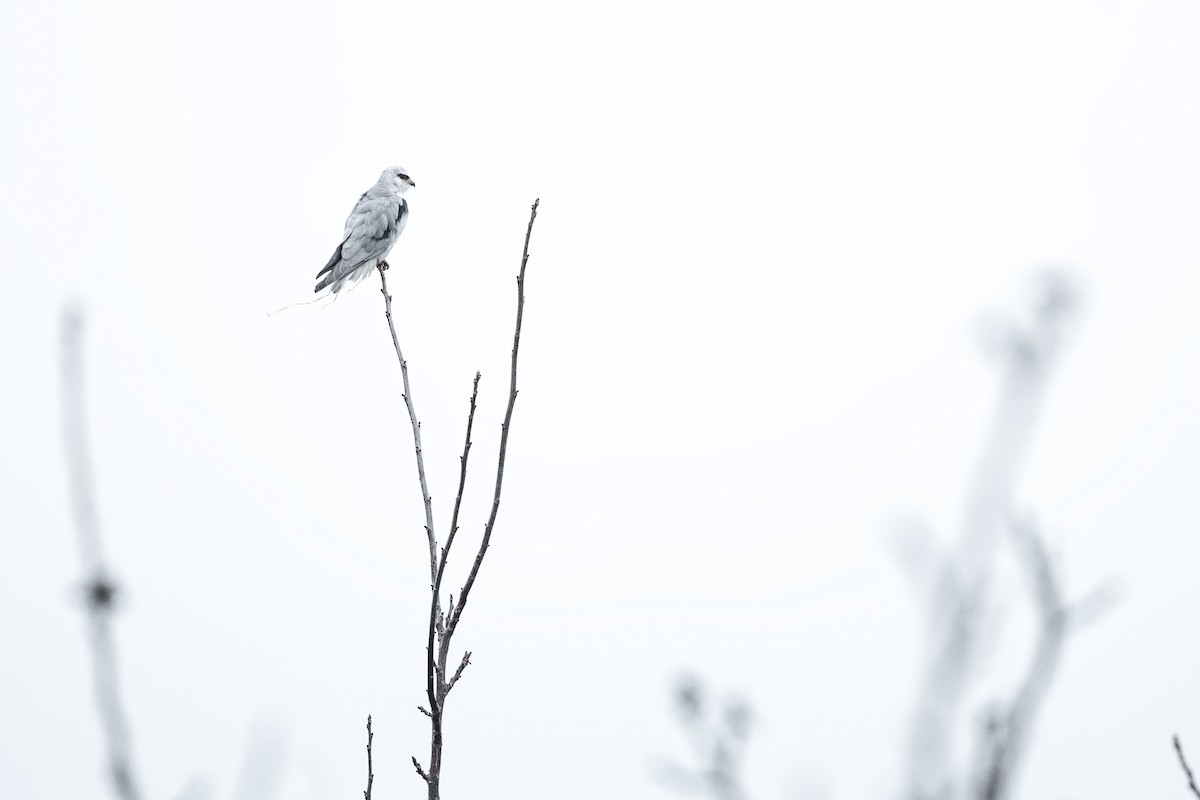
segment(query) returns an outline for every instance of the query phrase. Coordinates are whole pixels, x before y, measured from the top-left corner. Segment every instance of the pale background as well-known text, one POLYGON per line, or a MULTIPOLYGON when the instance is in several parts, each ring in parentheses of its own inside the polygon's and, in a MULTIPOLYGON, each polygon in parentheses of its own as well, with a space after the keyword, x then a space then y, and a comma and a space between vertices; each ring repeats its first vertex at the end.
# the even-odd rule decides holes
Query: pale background
POLYGON ((448 709, 445 797, 657 797, 655 759, 684 752, 667 693, 683 668, 756 707, 747 783, 757 798, 895 796, 923 645, 917 605, 887 542, 891 526, 916 513, 949 533, 996 395, 996 370, 982 358, 974 333, 981 313, 1019 310, 1033 269, 1065 265, 1084 289, 1084 307, 1054 381, 1018 496, 1044 523, 1076 594, 1113 575, 1125 586, 1120 606, 1070 643, 1020 787, 1029 798, 1186 797, 1169 738, 1178 730, 1200 760, 1200 492, 1200 226, 1200 7, 1193 2, 609 3, 35 3, 0 3, 0 226, 4 293, 0 328, 0 796, 19 798, 107 797, 77 585, 83 575, 68 513, 59 421, 57 324, 65 300, 86 305, 89 411, 106 548, 125 593, 116 625, 138 775, 148 797, 171 798, 196 774, 219 797, 232 797, 247 747, 278 753, 281 798, 352 798, 364 788, 363 718, 375 715, 376 797, 424 796, 408 756, 427 757, 422 668, 428 568, 411 443, 375 277, 327 307, 266 313, 308 295, 354 201, 390 163, 406 165, 418 184, 390 276, 443 530, 448 516, 472 371, 484 372, 465 535, 480 532, 502 416, 521 237, 532 199, 543 199, 530 260, 522 370, 504 502, 491 551, 455 643, 476 656, 448 709))

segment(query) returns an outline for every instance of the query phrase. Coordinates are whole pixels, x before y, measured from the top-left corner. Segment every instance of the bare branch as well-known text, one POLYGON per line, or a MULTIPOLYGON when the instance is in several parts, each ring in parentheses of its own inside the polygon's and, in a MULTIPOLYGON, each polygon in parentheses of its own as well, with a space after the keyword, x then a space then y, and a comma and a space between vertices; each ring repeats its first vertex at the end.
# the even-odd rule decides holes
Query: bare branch
POLYGON ((103 562, 99 523, 86 426, 83 339, 83 313, 77 309, 64 309, 61 325, 61 379, 64 446, 71 503, 84 563, 89 635, 92 651, 94 691, 108 754, 108 765, 114 793, 120 800, 135 800, 140 796, 133 773, 130 736, 120 695, 115 645, 112 636, 110 620, 117 592, 117 586, 107 575, 103 562))
POLYGON ((975 757, 976 796, 984 800, 1001 800, 1009 796, 1021 761, 1027 752, 1034 722, 1056 674, 1067 634, 1067 613, 1060 584, 1040 534, 1032 520, 1020 520, 1013 523, 1012 530, 1020 559, 1024 566, 1039 617, 1040 629, 1032 661, 1009 707, 992 715, 986 733, 987 737, 975 757))
POLYGON ((1188 780, 1189 787, 1194 795, 1200 799, 1200 788, 1198 788, 1192 771, 1187 762, 1178 735, 1174 735, 1173 740, 1174 746, 1177 753, 1180 764, 1188 780))
POLYGON ((525 238, 520 269, 517 279, 518 293, 517 310, 511 359, 510 389, 508 403, 502 428, 493 503, 480 546, 470 573, 460 593, 459 603, 448 624, 448 635, 453 633, 459 621, 489 545, 500 503, 507 449, 513 411, 517 397, 517 372, 520 337, 523 318, 525 272, 529 256, 529 244, 540 200, 534 200, 525 238))
POLYGON ((430 719, 431 737, 429 768, 425 770, 414 757, 413 762, 417 772, 426 782, 428 800, 439 800, 443 736, 443 714, 445 698, 468 664, 471 655, 468 651, 452 677, 447 681, 448 650, 453 633, 488 546, 498 511, 509 432, 516 396, 517 363, 524 302, 524 277, 529 255, 529 243, 538 205, 535 200, 526 233, 518 282, 518 304, 512 355, 510 395, 502 429, 494 499, 480 548, 457 605, 451 594, 448 609, 444 615, 440 603, 442 583, 451 548, 458 530, 458 523, 465 487, 480 377, 478 371, 474 378, 462 455, 460 459, 460 478, 447 539, 439 557, 434 529, 431 499, 428 490, 418 421, 413 406, 406 363, 399 344, 391 311, 391 298, 386 285, 386 262, 377 265, 381 278, 381 291, 385 299, 385 313, 403 376, 404 396, 411 423, 426 517, 426 529, 430 553, 431 593, 426 654, 426 691, 429 707, 417 706, 430 719))
POLYGON ((429 548, 431 576, 431 582, 435 579, 437 570, 437 549, 432 510, 432 503, 428 488, 424 464, 419 422, 413 404, 406 361, 402 353, 394 324, 392 312, 392 297, 387 289, 386 276, 387 264, 385 260, 377 263, 377 269, 381 277, 381 292, 385 300, 385 314, 393 343, 401 368, 405 401, 412 428, 419 479, 424 505, 426 521, 426 530, 429 548))
POLYGON ((373 737, 372 726, 372 718, 368 714, 366 726, 368 737, 366 748, 368 763, 368 777, 366 790, 364 792, 364 800, 371 800, 373 780, 372 747, 373 737))
POLYGON ((465 669, 470 663, 471 651, 466 651, 459 666, 456 670, 452 678, 447 682, 445 690, 446 694, 452 689, 459 679, 465 669))
POLYGON ((1002 534, 1010 508, 1013 489, 1030 442, 1071 304, 1071 286, 1062 278, 1048 274, 1036 304, 1032 326, 1005 325, 998 352, 1004 356, 1004 382, 1000 403, 973 475, 957 537, 946 556, 929 605, 931 612, 931 654, 917 703, 910 740, 910 771, 906 793, 911 800, 955 795, 954 741, 957 718, 978 664, 978 629, 989 598, 1002 534))
POLYGON ((748 705, 739 699, 731 698, 726 703, 723 711, 713 720, 703 684, 687 675, 680 682, 675 692, 675 702, 681 723, 689 736, 698 765, 694 768, 687 768, 668 762, 661 763, 656 770, 660 781, 680 793, 711 796, 717 800, 745 800, 747 795, 742 786, 741 773, 745 755, 745 747, 750 730, 752 713, 748 705))
MULTIPOLYGON (((427 693, 436 727, 440 729, 441 709, 445 668, 444 659, 435 660, 435 637, 441 635, 443 643, 447 646, 449 639, 439 617, 439 607, 441 587, 448 556, 458 528, 458 519, 465 487, 473 424, 481 375, 477 370, 474 378, 463 451, 460 457, 460 480, 452 514, 451 526, 436 572, 432 592, 427 643, 427 693)), ((453 609, 453 602, 451 597, 451 613, 453 609)))
MULTIPOLYGON (((458 521, 465 485, 469 453, 472 445, 471 436, 481 374, 477 371, 474 377, 472 394, 470 400, 469 412, 463 452, 460 458, 460 479, 451 519, 450 533, 442 550, 442 555, 438 573, 439 585, 449 552, 458 529, 458 521)), ((451 607, 453 603, 451 595, 451 607)))

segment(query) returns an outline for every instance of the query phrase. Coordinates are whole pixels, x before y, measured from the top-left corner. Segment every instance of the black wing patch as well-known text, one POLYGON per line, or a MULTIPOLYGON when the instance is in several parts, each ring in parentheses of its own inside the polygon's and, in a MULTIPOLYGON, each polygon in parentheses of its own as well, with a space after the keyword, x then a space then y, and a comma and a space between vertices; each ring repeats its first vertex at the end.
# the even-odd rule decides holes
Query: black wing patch
POLYGON ((395 237, 397 229, 401 224, 407 213, 407 204, 405 200, 401 199, 398 204, 395 217, 386 219, 383 228, 376 233, 372 235, 372 241, 379 241, 395 237))
POLYGON ((348 234, 341 244, 337 248, 330 259, 321 271, 317 274, 316 278, 320 278, 327 273, 332 271, 338 262, 342 260, 344 246, 351 236, 348 234))
POLYGON ((342 260, 344 246, 351 236, 347 235, 343 242, 339 245, 326 265, 317 275, 318 282, 313 292, 318 293, 334 281, 334 269, 342 260))
POLYGON ((398 205, 396 224, 397 228, 402 229, 409 213, 406 199, 400 198, 398 205))

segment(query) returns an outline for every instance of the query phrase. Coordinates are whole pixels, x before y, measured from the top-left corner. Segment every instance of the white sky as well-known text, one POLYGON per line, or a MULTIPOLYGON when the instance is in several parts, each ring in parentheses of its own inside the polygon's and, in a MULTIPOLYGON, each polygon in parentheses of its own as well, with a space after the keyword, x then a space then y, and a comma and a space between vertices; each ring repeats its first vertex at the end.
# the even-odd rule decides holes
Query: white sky
MULTIPOLYGON (((758 709, 747 778, 756 797, 894 797, 921 654, 921 618, 885 535, 894 520, 918 513, 948 535, 997 391, 972 335, 980 314, 1018 309, 1032 269, 1067 265, 1085 288, 1085 309, 1054 381, 1019 495, 1048 528, 1076 594, 1113 575, 1126 587, 1120 607, 1071 641, 1022 782, 1025 797, 1185 797, 1169 736, 1178 730, 1200 761, 1199 609, 1200 343, 1200 7, 1193 2, 825 3, 600 3, 588 12, 566 3, 144 3, 0 3, 0 224, 6 297, 0 317, 0 795, 26 798, 105 797, 81 611, 70 598, 81 571, 68 515, 58 416, 57 320, 68 297, 88 306, 89 405, 106 548, 127 593, 116 627, 138 770, 148 797, 171 798, 196 773, 229 798, 249 739, 262 735, 285 746, 284 798, 350 797, 364 788, 363 718, 374 714, 377 794, 423 796, 408 756, 428 754, 421 703, 427 564, 407 420, 375 280, 328 306, 265 313, 308 295, 354 201, 388 164, 404 164, 418 183, 390 277, 444 534, 472 371, 484 372, 465 534, 481 530, 503 407, 520 243, 532 199, 543 199, 532 248, 520 387, 501 522, 455 644, 476 654, 447 711, 446 797, 662 797, 648 773, 655 758, 681 750, 666 694, 677 671, 691 668, 758 709)), ((453 581, 470 561, 464 539, 453 581)))

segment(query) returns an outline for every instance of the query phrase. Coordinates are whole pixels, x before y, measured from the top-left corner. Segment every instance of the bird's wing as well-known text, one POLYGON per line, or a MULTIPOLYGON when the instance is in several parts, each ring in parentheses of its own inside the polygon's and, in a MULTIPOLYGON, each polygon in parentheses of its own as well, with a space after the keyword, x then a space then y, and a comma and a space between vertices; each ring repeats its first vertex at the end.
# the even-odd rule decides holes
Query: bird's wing
POLYGON ((407 205, 403 198, 392 197, 363 197, 347 221, 346 236, 341 249, 342 267, 335 268, 335 273, 343 268, 346 274, 371 260, 385 256, 393 247, 407 217, 407 205))
POLYGON ((316 278, 318 279, 335 269, 335 267, 343 260, 343 249, 350 236, 348 234, 341 244, 337 248, 328 262, 317 275, 316 278))
POLYGON ((371 265, 389 253, 406 224, 409 210, 406 201, 393 192, 374 189, 363 194, 347 219, 343 240, 325 266, 317 275, 316 292, 332 284, 337 288, 341 281, 366 265, 371 265))

